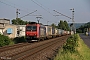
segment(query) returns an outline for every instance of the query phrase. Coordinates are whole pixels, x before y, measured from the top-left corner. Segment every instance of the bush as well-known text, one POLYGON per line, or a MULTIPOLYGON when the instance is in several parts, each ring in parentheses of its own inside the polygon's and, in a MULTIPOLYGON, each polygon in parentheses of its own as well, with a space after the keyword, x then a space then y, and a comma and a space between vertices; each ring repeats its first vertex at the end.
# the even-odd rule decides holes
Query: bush
POLYGON ((0 47, 7 45, 11 44, 10 43, 10 40, 8 36, 5 36, 0 34, 0 47))
POLYGON ((24 36, 20 37, 18 37, 14 38, 14 42, 17 44, 18 43, 26 42, 26 40, 24 36))
POLYGON ((75 49, 78 45, 77 41, 78 43, 78 38, 76 33, 75 35, 73 35, 68 38, 66 43, 63 47, 63 51, 67 52, 68 51, 72 53, 76 51, 76 49, 75 49))

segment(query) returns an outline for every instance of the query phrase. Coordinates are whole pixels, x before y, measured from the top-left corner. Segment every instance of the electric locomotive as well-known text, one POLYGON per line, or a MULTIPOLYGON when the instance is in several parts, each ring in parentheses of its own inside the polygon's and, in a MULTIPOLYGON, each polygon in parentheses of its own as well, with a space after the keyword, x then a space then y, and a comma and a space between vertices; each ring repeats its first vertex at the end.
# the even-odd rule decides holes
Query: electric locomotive
POLYGON ((27 42, 33 41, 37 41, 44 40, 46 37, 46 30, 45 26, 42 25, 38 23, 34 22, 30 22, 30 23, 26 25, 26 32, 25 33, 27 42))

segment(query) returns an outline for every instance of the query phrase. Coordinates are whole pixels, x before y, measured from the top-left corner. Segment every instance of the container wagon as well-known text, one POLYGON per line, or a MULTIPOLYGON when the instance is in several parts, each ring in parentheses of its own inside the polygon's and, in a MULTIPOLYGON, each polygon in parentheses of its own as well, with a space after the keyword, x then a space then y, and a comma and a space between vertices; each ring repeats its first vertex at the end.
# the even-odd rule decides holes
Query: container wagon
POLYGON ((62 34, 62 30, 61 29, 57 29, 59 30, 59 36, 63 35, 62 34))
POLYGON ((52 38, 52 26, 46 25, 45 24, 46 30, 46 37, 47 39, 52 38))
POLYGON ((55 38, 56 36, 55 32, 55 28, 53 26, 52 29, 52 38, 55 38))

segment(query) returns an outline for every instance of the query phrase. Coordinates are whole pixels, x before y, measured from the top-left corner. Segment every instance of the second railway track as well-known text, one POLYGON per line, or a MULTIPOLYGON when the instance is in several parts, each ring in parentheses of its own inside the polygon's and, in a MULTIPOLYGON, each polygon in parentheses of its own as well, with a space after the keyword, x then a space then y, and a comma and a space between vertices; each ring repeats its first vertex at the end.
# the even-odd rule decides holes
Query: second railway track
POLYGON ((30 45, 29 43, 18 43, 20 44, 16 44, 11 46, 0 47, 0 53, 4 51, 5 51, 17 48, 25 46, 30 45))

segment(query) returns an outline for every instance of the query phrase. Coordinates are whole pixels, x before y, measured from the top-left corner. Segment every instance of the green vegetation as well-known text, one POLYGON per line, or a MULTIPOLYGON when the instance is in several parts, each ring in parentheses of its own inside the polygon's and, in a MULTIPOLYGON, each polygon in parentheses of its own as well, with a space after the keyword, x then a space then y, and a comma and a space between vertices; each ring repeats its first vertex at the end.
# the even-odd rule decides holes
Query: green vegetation
POLYGON ((71 36, 67 39, 67 43, 63 46, 63 51, 67 53, 68 52, 72 53, 76 52, 76 48, 78 45, 78 41, 77 43, 78 39, 76 34, 71 36))
POLYGON ((11 41, 8 36, 5 36, 0 34, 0 47, 8 45, 12 42, 11 41))
POLYGON ((60 22, 58 24, 58 28, 61 29, 66 30, 70 30, 67 22, 68 21, 64 21, 60 20, 60 22))
POLYGON ((16 18, 18 19, 13 19, 12 22, 12 24, 19 25, 26 25, 28 22, 29 24, 29 22, 21 20, 20 18, 16 18))
POLYGON ((52 26, 59 29, 68 30, 69 32, 70 29, 68 24, 67 21, 64 21, 60 20, 60 22, 59 22, 57 27, 56 24, 53 23, 53 24, 50 25, 52 26))
POLYGON ((0 47, 2 47, 8 45, 13 45, 14 44, 26 42, 26 40, 24 36, 20 37, 17 37, 13 39, 11 39, 7 36, 1 35, 0 33, 0 47))
POLYGON ((13 39, 13 40, 15 44, 19 43, 26 42, 26 40, 24 36, 20 37, 17 37, 13 39))
POLYGON ((56 24, 52 23, 51 26, 54 26, 52 27, 57 28, 56 24))
MULTIPOLYGON (((86 24, 84 23, 74 23, 75 28, 78 29, 80 26, 86 24)), ((73 24, 72 23, 68 23, 69 26, 73 24)))
POLYGON ((80 26, 76 31, 79 33, 83 33, 87 31, 87 28, 90 28, 90 22, 89 22, 85 24, 80 26))
POLYGON ((90 50, 87 46, 87 45, 84 44, 83 40, 81 40, 78 34, 76 34, 68 38, 67 43, 63 46, 62 50, 61 48, 58 54, 55 58, 54 60, 90 60, 90 50), (74 40, 76 41, 73 41, 74 40), (74 42, 75 42, 75 43, 74 44, 74 42), (73 46, 73 47, 72 48, 72 46, 73 46))

